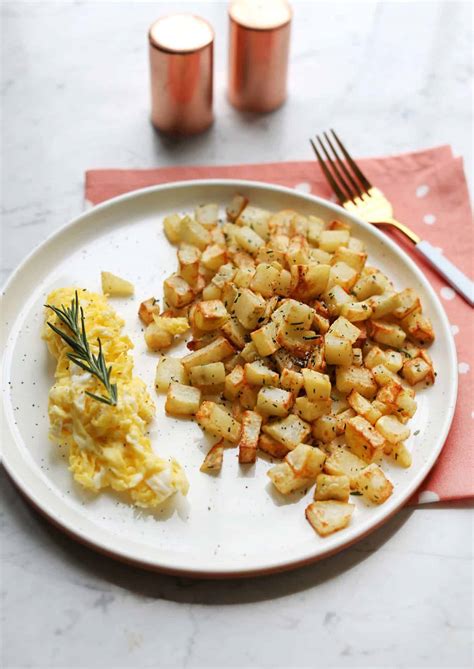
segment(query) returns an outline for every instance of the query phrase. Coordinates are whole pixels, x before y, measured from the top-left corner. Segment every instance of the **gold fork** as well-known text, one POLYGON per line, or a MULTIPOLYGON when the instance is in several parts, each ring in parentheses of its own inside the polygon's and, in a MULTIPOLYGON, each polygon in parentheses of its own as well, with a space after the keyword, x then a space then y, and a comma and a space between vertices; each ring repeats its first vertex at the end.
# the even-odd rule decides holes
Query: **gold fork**
POLYGON ((394 218, 392 205, 380 190, 373 186, 350 155, 334 130, 331 130, 332 138, 325 132, 323 133, 326 145, 320 137, 316 137, 320 150, 312 139, 310 141, 323 172, 340 203, 345 209, 366 221, 377 226, 388 225, 397 229, 413 243, 416 249, 470 305, 474 305, 474 286, 473 282, 426 240, 421 240, 419 236, 405 225, 394 218))

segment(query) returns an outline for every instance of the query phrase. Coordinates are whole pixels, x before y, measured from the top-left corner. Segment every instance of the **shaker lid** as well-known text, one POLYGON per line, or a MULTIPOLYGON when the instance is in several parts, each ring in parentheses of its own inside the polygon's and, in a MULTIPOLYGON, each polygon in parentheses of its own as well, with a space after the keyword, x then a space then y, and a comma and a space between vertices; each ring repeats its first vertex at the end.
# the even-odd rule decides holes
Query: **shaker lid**
POLYGON ((230 18, 242 26, 250 29, 259 30, 270 30, 282 27, 288 23, 292 17, 292 11, 290 6, 286 0, 233 0, 229 9, 230 18))
POLYGON ((165 16, 160 18, 152 24, 149 33, 150 44, 158 49, 172 53, 191 53, 206 47, 213 42, 214 36, 213 30, 209 23, 200 17, 190 14, 173 14, 175 15, 165 16))

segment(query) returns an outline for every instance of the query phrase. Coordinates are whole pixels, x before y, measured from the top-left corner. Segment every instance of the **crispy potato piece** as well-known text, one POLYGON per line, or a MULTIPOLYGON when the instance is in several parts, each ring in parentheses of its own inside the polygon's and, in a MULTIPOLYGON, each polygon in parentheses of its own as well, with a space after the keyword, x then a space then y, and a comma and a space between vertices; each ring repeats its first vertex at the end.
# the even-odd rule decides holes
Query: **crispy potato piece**
POLYGON ((343 304, 340 312, 342 316, 351 322, 355 322, 367 320, 373 316, 373 311, 372 307, 367 302, 348 302, 343 304))
POLYGON ((337 435, 337 417, 331 414, 327 414, 322 416, 312 423, 312 435, 316 440, 326 444, 332 441, 337 435))
POLYGON ((224 304, 221 300, 210 300, 208 301, 200 301, 195 305, 194 318, 195 323, 198 328, 203 331, 211 331, 221 327, 229 319, 229 315, 224 304))
POLYGON ((271 480, 273 484, 282 495, 290 494, 298 490, 311 486, 312 480, 299 477, 296 475, 288 463, 285 461, 272 467, 267 471, 267 475, 271 480))
POLYGON ((155 386, 158 391, 165 392, 168 390, 171 383, 176 382, 185 385, 188 381, 188 376, 180 360, 175 358, 164 356, 158 361, 155 379, 155 386))
POLYGON ((279 375, 268 367, 263 361, 255 360, 254 362, 246 363, 244 369, 246 383, 250 385, 263 386, 273 386, 278 385, 279 379, 279 375))
POLYGON ((406 338, 406 334, 400 326, 382 321, 377 321, 373 320, 369 322, 369 332, 371 337, 377 342, 390 347, 397 349, 402 347, 406 338))
POLYGON ((189 285, 193 286, 197 282, 199 275, 199 267, 201 255, 201 251, 197 247, 187 244, 182 244, 178 250, 177 254, 179 266, 179 274, 189 285))
POLYGON ((289 451, 287 447, 280 443, 272 439, 267 435, 261 433, 259 437, 258 448, 273 457, 279 459, 283 459, 289 451))
POLYGON ((228 220, 234 222, 240 215, 248 203, 248 198, 242 195, 236 194, 232 199, 228 206, 226 208, 226 212, 228 220))
POLYGON ((348 304, 352 303, 351 297, 340 285, 334 285, 324 293, 324 299, 331 317, 335 317, 340 315, 344 304, 348 304))
POLYGON ((243 327, 249 330, 255 330, 258 326, 264 316, 266 308, 266 303, 264 298, 247 288, 244 288, 239 291, 234 303, 234 311, 236 316, 243 327))
POLYGON ((160 315, 160 309, 158 301, 153 297, 141 302, 138 313, 140 319, 145 325, 149 325, 153 320, 153 315, 160 315))
POLYGON ((195 246, 202 251, 210 244, 211 238, 208 230, 199 223, 188 216, 185 216, 180 223, 180 236, 181 240, 193 246, 195 246))
POLYGON ((223 438, 234 443, 240 439, 241 426, 223 407, 216 403, 211 401, 203 401, 196 414, 196 420, 203 430, 215 436, 223 438))
POLYGON ((307 369, 303 369, 302 372, 305 391, 309 399, 313 401, 328 399, 330 397, 331 389, 331 384, 329 376, 313 370, 307 369))
POLYGON ((173 307, 180 308, 189 304, 194 300, 194 292, 190 285, 181 277, 177 274, 173 274, 165 280, 163 285, 166 302, 173 307))
POLYGON ((292 450, 286 455, 285 460, 291 467, 296 476, 314 481, 321 472, 327 456, 323 451, 318 448, 305 444, 299 444, 296 448, 292 450))
POLYGON ((319 248, 327 252, 333 253, 341 246, 347 246, 350 236, 349 230, 322 230, 319 236, 319 248))
POLYGON ((148 348, 152 351, 159 351, 170 347, 173 343, 174 338, 172 333, 166 330, 155 322, 153 321, 145 329, 144 337, 148 348))
POLYGON ((341 261, 354 269, 359 274, 362 270, 367 259, 367 254, 363 251, 357 251, 344 246, 339 246, 334 253, 331 264, 334 264, 341 261))
POLYGON ((229 400, 234 400, 239 394, 245 383, 244 368, 240 365, 236 365, 232 370, 225 378, 225 383, 224 396, 229 400))
POLYGON ((382 504, 391 496, 393 489, 392 483, 388 480, 383 471, 377 464, 372 463, 361 471, 354 480, 354 489, 358 491, 367 499, 377 505, 382 504))
POLYGON ((336 285, 341 286, 345 291, 350 291, 356 282, 358 277, 358 272, 344 262, 340 261, 332 265, 330 271, 327 286, 329 289, 336 285))
POLYGON ((305 513, 307 520, 313 528, 320 536, 324 537, 344 528, 349 524, 354 510, 354 505, 340 501, 326 500, 328 501, 316 501, 312 503, 306 508, 305 513))
POLYGON ((280 383, 281 387, 292 392, 294 395, 298 395, 299 392, 303 386, 304 381, 303 376, 300 372, 286 368, 283 368, 280 375, 280 383))
POLYGON ((175 382, 171 382, 168 389, 165 406, 165 410, 168 414, 177 416, 186 415, 193 415, 198 411, 201 399, 201 391, 190 386, 175 382))
POLYGON ((291 392, 275 387, 263 387, 258 392, 256 409, 264 416, 272 416, 283 417, 287 416, 293 404, 293 396, 291 392))
POLYGON ((353 410, 364 418, 370 423, 374 425, 381 416, 381 412, 375 407, 368 400, 355 390, 353 390, 347 397, 349 404, 353 410))
POLYGON ((263 432, 284 445, 290 450, 294 449, 299 443, 303 443, 311 431, 310 425, 293 414, 289 414, 286 418, 280 419, 266 424, 262 427, 263 432))
POLYGON ((409 468, 412 463, 412 455, 403 442, 399 442, 395 444, 387 444, 387 448, 384 451, 395 463, 404 468, 409 468))
POLYGON ((195 220, 206 228, 211 228, 215 226, 218 222, 219 218, 219 206, 214 203, 210 203, 206 204, 201 204, 196 207, 194 212, 195 220))
POLYGON ((252 332, 251 335, 252 340, 260 356, 265 357, 274 353, 281 347, 277 341, 277 325, 273 321, 252 332))
POLYGON ((210 390, 223 385, 225 381, 225 368, 223 362, 213 362, 208 364, 192 366, 189 370, 189 379, 191 384, 202 389, 210 390))
MULTIPOLYGON (((351 452, 370 464, 381 452, 384 446, 385 440, 381 433, 377 430, 362 416, 359 415, 349 419, 346 423, 345 436, 347 445, 351 452)), ((384 418, 382 416, 378 422, 384 418)))
POLYGON ((264 297, 271 297, 274 293, 276 287, 278 283, 279 271, 278 269, 270 264, 264 263, 259 263, 256 268, 251 280, 250 285, 251 290, 260 294, 264 297))
POLYGON ((420 312, 414 311, 400 321, 403 329, 408 335, 412 339, 416 342, 422 345, 429 345, 434 341, 435 337, 434 331, 431 322, 428 317, 424 315, 420 312))
POLYGON ((399 297, 397 293, 391 291, 382 294, 370 297, 367 302, 372 311, 372 319, 380 319, 393 313, 399 304, 399 297))
POLYGON ((423 381, 427 382, 429 384, 433 384, 435 379, 433 367, 422 358, 418 357, 405 361, 401 373, 404 379, 412 386, 423 381))
POLYGON ((348 367, 353 363, 353 351, 351 343, 347 339, 343 339, 329 332, 327 332, 324 337, 324 348, 325 360, 327 364, 348 367))
POLYGON ((402 421, 410 418, 416 413, 417 405, 413 397, 415 392, 405 388, 399 383, 392 381, 381 388, 377 394, 377 400, 383 403, 389 408, 390 412, 396 414, 402 421))
POLYGON ((213 445, 207 454, 199 470, 204 473, 213 474, 220 472, 223 464, 224 441, 222 438, 220 441, 213 445))
POLYGON ((240 247, 253 256, 257 255, 260 248, 265 243, 264 239, 251 228, 247 226, 239 228, 235 231, 235 241, 240 247))
POLYGON ((249 228, 259 235, 262 238, 266 240, 268 238, 269 222, 271 214, 267 210, 253 206, 247 205, 238 217, 236 222, 238 226, 245 226, 249 228))
POLYGON ((187 372, 192 367, 196 365, 202 365, 221 361, 233 354, 235 351, 234 347, 223 337, 218 337, 205 346, 183 357, 181 361, 187 372))
POLYGON ((351 488, 354 487, 356 478, 360 471, 366 468, 367 463, 344 447, 336 446, 333 448, 329 445, 330 454, 324 464, 324 471, 329 474, 338 476, 345 475, 349 478, 351 488))
POLYGON ((382 415, 377 421, 374 428, 381 434, 383 438, 391 443, 397 443, 406 440, 410 434, 410 429, 408 428, 399 421, 395 415, 382 415))
POLYGON ((363 367, 352 366, 348 367, 336 367, 336 387, 342 394, 347 394, 354 390, 358 392, 363 396, 369 399, 374 397, 378 388, 373 376, 370 370, 363 367))
POLYGON ((257 446, 262 422, 262 418, 261 415, 253 411, 245 411, 242 415, 242 426, 239 443, 238 442, 239 452, 239 463, 244 464, 254 463, 256 459, 257 446))
POLYGON ((221 246, 217 244, 211 244, 202 252, 201 259, 202 264, 208 269, 213 271, 217 271, 220 267, 226 263, 227 259, 227 253, 225 249, 221 246))
POLYGON ((331 266, 323 264, 315 264, 293 264, 291 267, 291 294, 295 299, 308 301, 321 295, 327 289, 331 266))
POLYGON ((239 394, 239 401, 242 408, 248 410, 254 410, 256 406, 258 397, 259 387, 257 386, 251 386, 247 384, 244 384, 239 394))
POLYGON ((222 297, 222 290, 218 287, 211 283, 210 283, 202 289, 202 296, 203 300, 220 300, 222 297))
POLYGON ((240 323, 235 317, 230 317, 221 327, 221 331, 225 336, 235 347, 239 349, 243 349, 246 345, 247 331, 240 323))
POLYGON ((301 397, 297 397, 294 403, 294 412, 304 420, 309 422, 313 422, 322 416, 329 413, 331 409, 331 400, 330 398, 314 401, 310 401, 308 397, 303 396, 301 397))
POLYGON ((421 303, 419 298, 415 291, 411 288, 408 288, 398 293, 398 307, 393 311, 393 315, 398 319, 402 319, 406 317, 414 311, 421 311, 421 303))
POLYGON ((177 214, 172 214, 165 217, 163 221, 164 232, 170 243, 175 244, 179 243, 181 240, 181 217, 177 214))
POLYGON ((349 500, 350 490, 350 483, 349 478, 345 475, 335 476, 322 473, 317 476, 314 497, 315 501, 335 500, 343 502, 347 502, 349 500))

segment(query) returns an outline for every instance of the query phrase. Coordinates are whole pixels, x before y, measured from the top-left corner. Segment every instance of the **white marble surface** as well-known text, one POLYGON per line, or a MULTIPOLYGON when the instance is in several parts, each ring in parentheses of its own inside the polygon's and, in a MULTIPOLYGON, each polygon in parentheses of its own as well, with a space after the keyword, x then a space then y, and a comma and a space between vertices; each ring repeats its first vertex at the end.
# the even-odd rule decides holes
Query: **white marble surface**
MULTIPOLYGON (((3 2, 3 77, 2 81, 3 145, 1 267, 3 280, 26 254, 55 229, 82 210, 83 170, 93 167, 145 167, 175 164, 218 163, 310 158, 307 135, 330 124, 336 126, 359 155, 379 154, 444 143, 465 156, 467 173, 472 177, 472 138, 469 88, 472 82, 470 3, 295 2, 291 73, 291 95, 287 105, 272 116, 238 115, 225 101, 225 55, 227 31, 224 2, 63 2, 3 2), (207 135, 175 142, 157 137, 148 123, 146 28, 158 14, 185 7, 209 18, 216 28, 216 124, 207 135)), ((320 667, 468 667, 472 661, 472 506, 467 503, 405 509, 377 533, 341 554, 306 569, 258 580, 202 582, 150 574, 110 561, 72 542, 39 518, 20 498, 2 472, 1 502, 2 560, 2 666, 11 669, 18 667, 320 667)))

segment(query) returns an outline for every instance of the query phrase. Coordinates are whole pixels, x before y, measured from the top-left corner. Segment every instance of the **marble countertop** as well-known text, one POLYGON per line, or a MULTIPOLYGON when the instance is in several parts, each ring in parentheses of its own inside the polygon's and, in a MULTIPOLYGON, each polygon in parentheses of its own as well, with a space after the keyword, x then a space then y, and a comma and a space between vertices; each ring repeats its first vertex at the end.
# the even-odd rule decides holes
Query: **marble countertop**
MULTIPOLYGON (((465 158, 467 175, 472 180, 472 140, 470 90, 472 79, 470 2, 344 3, 295 2, 289 102, 279 111, 269 116, 239 115, 225 100, 227 24, 225 2, 41 2, 3 2, 3 77, 2 81, 3 141, 1 268, 2 282, 29 251, 83 208, 83 171, 95 167, 146 167, 183 164, 209 164, 311 158, 307 135, 334 124, 358 155, 383 154, 448 143, 465 158), (178 5, 207 17, 216 28, 216 123, 210 132, 188 140, 158 138, 149 123, 146 29, 157 15, 175 10, 178 5)), ((272 577, 212 583, 152 574, 116 563, 74 543, 41 519, 20 497, 2 471, 0 525, 1 529, 2 665, 9 669, 20 667, 88 668, 97 667, 338 667, 468 667, 472 661, 472 504, 444 504, 405 509, 378 531, 345 552, 307 568, 272 577)))

